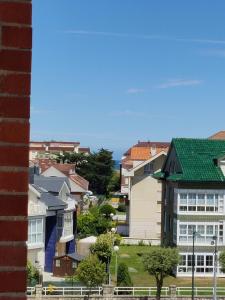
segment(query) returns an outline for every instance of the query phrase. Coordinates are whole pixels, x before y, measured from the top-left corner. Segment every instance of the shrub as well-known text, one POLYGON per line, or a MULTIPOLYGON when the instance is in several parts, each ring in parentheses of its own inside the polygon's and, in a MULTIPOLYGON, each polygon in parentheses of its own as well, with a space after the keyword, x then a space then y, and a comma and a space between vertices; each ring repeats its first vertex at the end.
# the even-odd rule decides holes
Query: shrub
POLYGON ((133 285, 128 269, 127 265, 124 263, 120 263, 118 267, 117 274, 117 286, 124 286, 128 287, 133 285))
POLYGON ((108 204, 103 204, 105 205, 100 206, 99 212, 103 215, 104 215, 108 218, 109 218, 111 213, 115 215, 116 213, 116 212, 115 208, 108 204))
POLYGON ((143 240, 139 240, 138 242, 138 246, 145 246, 145 244, 143 240))

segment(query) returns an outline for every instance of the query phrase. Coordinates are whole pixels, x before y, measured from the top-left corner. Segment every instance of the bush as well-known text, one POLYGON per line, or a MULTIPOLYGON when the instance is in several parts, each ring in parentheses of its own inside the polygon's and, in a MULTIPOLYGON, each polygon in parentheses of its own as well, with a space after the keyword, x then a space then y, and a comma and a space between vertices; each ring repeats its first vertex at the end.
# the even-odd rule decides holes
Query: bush
POLYGON ((40 276, 38 269, 33 265, 32 264, 29 260, 27 263, 27 268, 26 266, 27 272, 27 284, 33 286, 37 284, 39 280, 39 276, 40 276))
POLYGON ((120 263, 118 267, 117 274, 117 286, 121 286, 126 287, 133 286, 133 285, 128 269, 127 265, 124 263, 120 263))
POLYGON ((108 204, 103 204, 105 205, 100 206, 99 212, 103 215, 105 215, 108 219, 110 216, 110 214, 114 214, 115 216, 116 212, 115 208, 108 204))

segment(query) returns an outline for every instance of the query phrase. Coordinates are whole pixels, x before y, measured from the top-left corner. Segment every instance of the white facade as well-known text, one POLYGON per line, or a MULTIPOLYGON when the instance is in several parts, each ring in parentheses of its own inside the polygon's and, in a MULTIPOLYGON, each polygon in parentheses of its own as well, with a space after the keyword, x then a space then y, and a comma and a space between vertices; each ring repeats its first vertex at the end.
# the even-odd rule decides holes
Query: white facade
MULTIPOLYGON (((213 276, 214 264, 214 246, 212 243, 213 237, 217 236, 217 242, 218 246, 225 246, 225 236, 224 232, 225 220, 225 207, 224 203, 225 199, 225 190, 193 189, 175 189, 174 200, 174 213, 178 217, 174 218, 173 231, 173 240, 176 245, 181 247, 187 251, 180 252, 181 258, 181 262, 177 269, 177 276, 191 276, 192 270, 192 254, 193 232, 196 232, 195 243, 196 250, 195 253, 195 268, 196 276, 213 276)), ((224 274, 220 272, 218 266, 218 275, 222 277, 224 274)))
POLYGON ((28 205, 28 239, 27 243, 28 253, 28 260, 34 265, 39 265, 43 270, 44 266, 44 258, 45 236, 45 220, 47 208, 40 200, 40 193, 29 184, 28 205))

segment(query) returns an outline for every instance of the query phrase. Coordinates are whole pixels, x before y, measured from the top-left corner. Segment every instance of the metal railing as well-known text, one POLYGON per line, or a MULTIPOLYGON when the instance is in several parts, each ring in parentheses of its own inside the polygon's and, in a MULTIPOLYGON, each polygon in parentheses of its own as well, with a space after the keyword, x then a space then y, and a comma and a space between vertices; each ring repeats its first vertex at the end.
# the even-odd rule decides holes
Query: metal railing
POLYGON ((92 288, 84 287, 65 287, 47 286, 49 287, 44 287, 42 288, 42 292, 44 296, 53 296, 57 295, 64 296, 78 296, 91 295, 95 295, 99 296, 103 294, 102 293, 103 288, 101 287, 92 288))
MULTIPOLYGON (((114 294, 117 295, 123 295, 123 294, 135 296, 155 296, 156 294, 156 287, 115 287, 114 290, 114 294)), ((212 296, 214 288, 212 287, 195 287, 195 296, 203 297, 206 296, 212 296)), ((176 287, 176 295, 179 296, 191 296, 192 294, 192 288, 190 287, 176 287)), ((225 296, 225 287, 217 287, 217 295, 220 296, 225 296)), ((168 296, 169 294, 169 287, 163 287, 161 293, 162 296, 168 296)))
POLYGON ((35 287, 27 287, 27 295, 31 296, 34 295, 35 295, 36 291, 35 287))
MULTIPOLYGON (((142 296, 155 296, 156 294, 156 287, 115 287, 114 290, 114 294, 117 295, 123 295, 142 296)), ((168 296, 169 292, 169 288, 167 287, 163 287, 161 293, 162 296, 168 296)))

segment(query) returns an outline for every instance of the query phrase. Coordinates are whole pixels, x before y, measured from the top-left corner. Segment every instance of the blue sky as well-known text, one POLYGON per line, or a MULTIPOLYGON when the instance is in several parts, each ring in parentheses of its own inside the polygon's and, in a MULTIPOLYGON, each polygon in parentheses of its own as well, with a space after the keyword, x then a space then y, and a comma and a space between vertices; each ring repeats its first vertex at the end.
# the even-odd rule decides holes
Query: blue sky
POLYGON ((206 137, 217 131, 225 129, 224 119, 225 103, 225 0, 197 0, 182 1, 144 0, 33 0, 33 49, 31 123, 31 138, 35 140, 52 139, 59 140, 80 141, 83 146, 89 146, 94 150, 104 147, 113 150, 117 159, 130 146, 139 140, 170 141, 172 137, 206 137))

